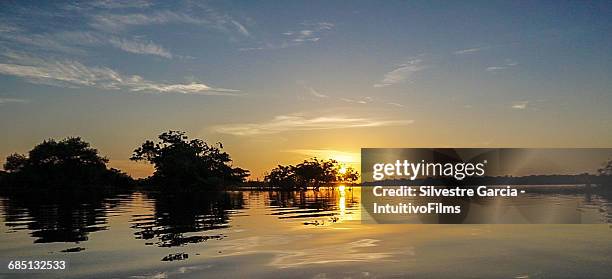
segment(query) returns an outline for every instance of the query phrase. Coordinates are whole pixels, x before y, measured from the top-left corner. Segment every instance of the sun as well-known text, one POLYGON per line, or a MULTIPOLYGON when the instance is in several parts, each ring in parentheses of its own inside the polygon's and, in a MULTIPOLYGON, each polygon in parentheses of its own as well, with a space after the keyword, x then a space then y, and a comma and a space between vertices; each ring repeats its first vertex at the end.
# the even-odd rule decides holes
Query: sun
POLYGON ((342 174, 346 174, 347 170, 347 167, 343 165, 342 165, 338 171, 338 173, 342 174))

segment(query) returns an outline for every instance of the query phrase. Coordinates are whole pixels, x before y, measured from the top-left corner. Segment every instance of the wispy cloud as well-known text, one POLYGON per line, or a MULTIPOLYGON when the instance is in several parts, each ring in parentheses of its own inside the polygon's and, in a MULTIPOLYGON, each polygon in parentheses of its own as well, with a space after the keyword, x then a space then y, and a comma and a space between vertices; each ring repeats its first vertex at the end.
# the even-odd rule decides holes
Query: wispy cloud
POLYGON ((367 96, 366 97, 352 98, 340 98, 338 99, 344 102, 362 105, 371 104, 380 104, 401 108, 405 107, 404 105, 396 102, 391 102, 384 100, 367 96))
POLYGON ((237 29, 241 34, 248 37, 249 36, 251 36, 250 32, 248 30, 244 25, 239 22, 235 20, 231 19, 230 21, 237 29))
POLYGON ((64 10, 71 11, 86 12, 95 9, 114 10, 135 9, 139 9, 148 8, 154 6, 154 2, 147 0, 132 0, 128 1, 116 0, 93 0, 89 1, 72 1, 65 4, 59 7, 64 10))
MULTIPOLYGON (((26 33, 21 29, 12 29, 0 33, 0 40, 3 41, 3 45, 15 45, 23 49, 24 47, 35 48, 39 50, 61 52, 75 54, 81 54, 85 52, 83 50, 75 46, 75 43, 71 43, 65 42, 64 38, 59 34, 30 34, 26 33)), ((73 42, 80 44, 87 43, 88 41, 77 40, 73 42)), ((84 39, 81 37, 77 39, 84 39)))
POLYGON ((190 9, 166 10, 160 10, 152 12, 115 13, 111 12, 95 14, 91 16, 90 25, 93 28, 108 33, 119 33, 133 27, 158 25, 167 24, 184 24, 201 25, 208 28, 225 32, 231 35, 236 33, 246 37, 252 36, 246 26, 228 14, 220 12, 203 3, 190 2, 190 9))
MULTIPOLYGON (((308 85, 305 81, 301 80, 297 80, 297 84, 302 86, 307 91, 307 95, 315 97, 315 99, 323 99, 327 102, 334 102, 339 101, 352 104, 361 105, 371 104, 382 105, 387 105, 395 107, 406 107, 399 103, 368 96, 344 97, 337 97, 324 94, 319 91, 313 87, 308 85)), ((301 95, 297 96, 302 100, 306 99, 301 95)))
POLYGON ((300 94, 299 93, 298 98, 303 100, 305 96, 310 96, 314 97, 318 99, 323 99, 328 98, 330 97, 326 94, 320 92, 320 91, 309 85, 307 81, 302 80, 298 80, 297 79, 296 84, 302 87, 303 87, 306 92, 306 94, 300 94))
POLYGON ((0 33, 6 33, 15 32, 20 30, 20 28, 11 24, 9 24, 5 22, 0 22, 0 33))
POLYGON ((97 47, 109 45, 120 50, 131 53, 145 55, 153 55, 171 59, 174 55, 168 50, 161 46, 151 41, 147 41, 140 39, 128 39, 106 34, 87 31, 67 31, 51 33, 31 34, 20 30, 14 31, 0 32, 0 39, 8 42, 12 42, 22 47, 26 47, 33 48, 38 51, 47 51, 57 52, 74 55, 79 54, 84 55, 92 47, 97 47))
POLYGON ((132 76, 125 85, 130 91, 158 92, 163 93, 179 93, 188 94, 211 95, 237 95, 238 90, 222 88, 215 88, 199 82, 194 82, 183 84, 177 84, 159 83, 145 80, 139 76, 132 76))
POLYGON ((241 136, 248 136, 279 133, 289 131, 298 131, 321 130, 333 129, 354 128, 369 127, 398 126, 412 124, 414 120, 386 120, 367 118, 355 118, 340 116, 322 116, 309 118, 301 115, 280 115, 267 122, 257 123, 231 124, 218 126, 214 129, 220 133, 241 136))
POLYGON ((344 101, 344 102, 360 104, 367 104, 373 101, 373 98, 369 97, 365 97, 361 98, 354 99, 348 98, 340 98, 340 100, 344 101))
POLYGON ((288 31, 282 34, 285 36, 291 41, 295 43, 312 42, 316 42, 320 40, 320 33, 331 30, 336 26, 334 24, 326 22, 308 23, 306 22, 301 25, 308 29, 306 29, 295 31, 288 31))
POLYGON ((174 56, 169 51, 158 45, 150 41, 149 42, 143 41, 122 39, 120 38, 114 37, 109 40, 109 42, 111 45, 127 52, 138 54, 154 55, 167 58, 171 58, 174 56))
POLYGON ((13 53, 9 55, 13 63, 0 63, 0 74, 15 76, 22 78, 32 83, 45 84, 57 86, 72 87, 80 87, 85 86, 106 89, 121 89, 136 92, 176 93, 210 95, 235 95, 238 90, 215 88, 202 83, 194 82, 186 84, 161 83, 147 80, 137 75, 126 76, 106 67, 88 67, 77 61, 66 60, 62 61, 52 60, 47 60, 13 53))
POLYGON ((153 13, 143 13, 117 14, 111 13, 94 15, 92 16, 90 25, 94 28, 106 32, 117 32, 133 26, 154 25, 158 24, 175 23, 198 24, 204 24, 211 23, 207 20, 188 15, 188 14, 171 11, 158 11, 153 13))
POLYGON ((318 42, 325 33, 333 30, 335 26, 333 23, 325 22, 317 22, 313 23, 309 22, 303 22, 300 26, 304 29, 286 31, 282 33, 282 37, 279 42, 274 43, 266 42, 260 44, 260 46, 242 48, 239 50, 243 51, 264 50, 281 49, 298 46, 308 43, 313 43, 318 42))
POLYGON ((320 98, 327 98, 330 96, 321 93, 319 92, 315 89, 311 87, 309 87, 307 88, 310 94, 315 97, 320 98))
POLYGON ((399 103, 393 102, 387 102, 386 104, 393 106, 400 107, 405 107, 404 105, 399 103))
POLYGON ((154 4, 150 1, 146 0, 133 0, 127 1, 107 0, 100 0, 87 2, 84 3, 93 7, 111 9, 118 9, 139 8, 144 8, 152 6, 154 4))
POLYGON ((453 52, 453 53, 457 55, 470 54, 481 51, 487 48, 485 47, 479 47, 477 48, 471 48, 458 50, 453 52))
POLYGON ((373 85, 373 86, 378 88, 385 87, 404 82, 409 81, 412 76, 416 73, 424 69, 426 67, 422 65, 423 60, 419 59, 413 59, 405 63, 400 65, 395 69, 385 74, 383 78, 380 82, 373 85))
POLYGON ((30 100, 15 98, 4 98, 0 97, 0 105, 1 105, 9 103, 28 103, 29 101, 30 100))
POLYGON ((234 40, 239 38, 233 35, 237 33, 243 37, 251 38, 251 33, 244 22, 250 22, 247 20, 243 21, 240 19, 234 17, 228 13, 221 11, 202 1, 188 1, 186 8, 181 11, 188 15, 197 15, 196 19, 199 19, 201 24, 208 28, 215 29, 225 33, 234 40))
POLYGON ((523 110, 527 108, 529 103, 528 101, 517 101, 519 102, 514 102, 511 107, 513 109, 523 110))
POLYGON ((502 65, 491 66, 486 68, 486 71, 491 72, 496 72, 501 70, 505 70, 518 65, 518 63, 513 61, 509 59, 506 59, 504 64, 502 65))
POLYGON ((183 83, 150 80, 137 75, 127 75, 108 67, 89 64, 94 53, 98 54, 98 50, 113 48, 129 53, 167 58, 186 57, 177 54, 143 36, 138 36, 137 31, 153 25, 168 24, 194 24, 243 36, 250 36, 248 29, 236 19, 212 8, 204 3, 184 2, 171 7, 159 5, 147 0, 124 1, 108 0, 98 0, 49 6, 52 10, 42 9, 36 11, 40 13, 40 20, 28 21, 20 19, 35 12, 20 9, 0 20, 0 74, 18 77, 32 83, 66 87, 88 87, 136 92, 194 94, 209 95, 237 95, 238 90, 214 87, 198 81, 183 83), (64 22, 75 22, 80 26, 72 26, 64 22), (44 20, 56 20, 50 25, 44 20))
POLYGON ((167 49, 149 40, 135 39, 133 27, 145 28, 156 25, 175 24, 182 24, 201 25, 208 29, 215 30, 228 34, 232 39, 236 38, 234 34, 245 37, 250 37, 250 33, 246 26, 226 13, 220 12, 204 3, 200 3, 187 1, 169 9, 153 9, 154 4, 149 1, 124 1, 102 0, 100 1, 78 2, 62 5, 63 9, 53 13, 52 16, 60 21, 64 18, 71 21, 80 21, 84 23, 76 29, 72 27, 52 28, 39 24, 33 24, 19 20, 20 14, 7 18, 0 23, 0 45, 2 41, 11 42, 19 47, 23 45, 37 47, 39 51, 59 51, 73 55, 77 53, 83 53, 87 50, 80 47, 109 46, 134 54, 155 55, 168 58, 173 56, 167 49), (128 33, 130 38, 125 38, 128 33))

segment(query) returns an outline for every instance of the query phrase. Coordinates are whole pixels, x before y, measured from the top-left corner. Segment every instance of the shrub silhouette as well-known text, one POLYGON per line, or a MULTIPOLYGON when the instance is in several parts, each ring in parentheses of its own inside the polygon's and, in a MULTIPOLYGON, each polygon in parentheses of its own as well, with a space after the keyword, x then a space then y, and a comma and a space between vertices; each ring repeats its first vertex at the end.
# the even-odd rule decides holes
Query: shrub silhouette
POLYGON ((115 169, 107 169, 108 159, 100 156, 97 151, 79 137, 69 137, 59 141, 51 139, 42 142, 29 151, 27 156, 22 154, 12 154, 7 157, 4 166, 6 173, 2 183, 12 186, 27 186, 35 188, 46 187, 57 187, 105 185, 127 184, 131 182, 131 178, 125 174, 115 169))
POLYGON ((309 160, 305 160, 301 163, 295 166, 291 165, 285 166, 279 165, 275 168, 271 170, 269 174, 265 176, 265 181, 272 187, 287 189, 305 189, 309 187, 318 188, 321 186, 338 182, 353 182, 357 180, 359 176, 357 172, 352 167, 344 168, 335 160, 321 160, 313 158, 309 160))
POLYGON ((153 176, 149 178, 149 182, 157 186, 180 188, 188 188, 196 186, 213 186, 233 184, 244 182, 249 173, 247 170, 230 166, 232 161, 228 153, 222 151, 222 144, 210 145, 199 139, 189 139, 182 131, 167 131, 158 136, 159 141, 155 142, 148 140, 135 150, 130 160, 137 161, 146 161, 154 165, 155 169, 153 176))

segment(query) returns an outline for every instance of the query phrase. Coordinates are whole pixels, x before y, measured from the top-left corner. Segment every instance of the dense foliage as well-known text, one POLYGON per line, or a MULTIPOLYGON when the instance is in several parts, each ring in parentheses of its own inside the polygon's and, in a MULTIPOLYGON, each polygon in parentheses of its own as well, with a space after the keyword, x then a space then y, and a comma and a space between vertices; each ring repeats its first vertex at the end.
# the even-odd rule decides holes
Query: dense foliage
POLYGON ((217 186, 244 182, 249 173, 248 171, 231 165, 232 161, 228 153, 222 151, 222 144, 210 145, 199 139, 189 139, 182 131, 168 131, 158 136, 159 142, 147 140, 141 146, 134 150, 133 155, 130 159, 136 161, 146 161, 154 165, 155 169, 153 176, 149 178, 150 183, 164 187, 185 188, 197 186, 217 186))
POLYGON ((29 151, 27 156, 22 154, 13 154, 8 156, 4 165, 5 172, 3 183, 12 186, 24 185, 31 187, 41 187, 109 185, 126 184, 131 182, 131 178, 125 174, 115 169, 108 169, 106 165, 109 160, 100 156, 97 151, 79 137, 70 137, 59 141, 51 139, 42 142, 29 151))
POLYGON ((335 160, 320 160, 316 158, 312 158, 297 165, 279 166, 273 169, 265 177, 266 182, 272 187, 287 189, 305 189, 309 187, 318 188, 323 185, 327 185, 332 183, 345 182, 351 183, 356 181, 359 177, 358 173, 351 167, 344 167, 335 160))

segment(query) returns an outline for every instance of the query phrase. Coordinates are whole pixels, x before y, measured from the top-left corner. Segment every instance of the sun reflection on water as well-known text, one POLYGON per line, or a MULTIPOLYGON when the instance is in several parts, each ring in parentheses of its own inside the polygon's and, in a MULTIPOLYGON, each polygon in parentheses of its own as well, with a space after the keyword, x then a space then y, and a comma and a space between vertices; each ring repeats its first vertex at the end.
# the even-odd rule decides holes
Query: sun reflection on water
POLYGON ((339 216, 340 220, 344 220, 345 219, 346 211, 346 198, 345 185, 340 185, 338 188, 339 195, 338 206, 339 212, 339 216))

